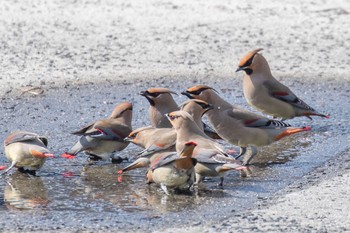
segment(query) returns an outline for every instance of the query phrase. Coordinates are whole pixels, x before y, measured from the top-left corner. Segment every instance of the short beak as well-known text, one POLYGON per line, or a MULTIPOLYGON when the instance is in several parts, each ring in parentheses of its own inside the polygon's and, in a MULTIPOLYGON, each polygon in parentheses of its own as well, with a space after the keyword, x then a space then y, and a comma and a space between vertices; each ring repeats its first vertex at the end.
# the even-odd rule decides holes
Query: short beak
POLYGON ((139 91, 139 95, 144 96, 146 96, 146 92, 145 91, 141 91, 140 93, 139 91))
POLYGON ((170 118, 168 113, 166 114, 164 114, 167 118, 170 122, 170 118))
POLYGON ((132 139, 129 137, 125 137, 123 140, 123 142, 132 142, 132 139))
POLYGON ((237 68, 235 72, 244 71, 245 67, 240 67, 238 68, 237 68))

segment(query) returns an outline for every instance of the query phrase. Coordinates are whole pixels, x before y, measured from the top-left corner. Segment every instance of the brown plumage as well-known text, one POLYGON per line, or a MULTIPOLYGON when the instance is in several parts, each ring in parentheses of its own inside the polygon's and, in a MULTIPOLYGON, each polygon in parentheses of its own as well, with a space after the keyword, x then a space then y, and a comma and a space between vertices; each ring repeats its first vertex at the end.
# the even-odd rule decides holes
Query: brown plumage
POLYGON ((73 157, 80 152, 83 151, 89 155, 91 159, 103 159, 105 160, 110 159, 112 154, 116 151, 120 151, 126 148, 129 143, 128 142, 124 142, 124 138, 131 132, 132 108, 132 104, 128 102, 124 102, 116 106, 109 118, 97 121, 73 133, 75 135, 81 136, 78 142, 67 152, 61 155, 62 157, 69 158, 73 157))
POLYGON ((212 177, 219 176, 221 179, 220 185, 222 186, 225 172, 232 170, 236 170, 244 168, 239 161, 236 160, 225 153, 219 144, 218 144, 206 135, 203 132, 194 121, 191 115, 184 111, 176 111, 168 114, 168 118, 174 127, 177 133, 177 138, 176 147, 177 151, 183 151, 183 146, 186 141, 194 141, 197 145, 193 152, 192 158, 193 157, 197 159, 197 163, 195 167, 196 175, 196 182, 201 182, 204 177, 208 176, 212 177))
POLYGON ((171 94, 177 94, 167 88, 150 88, 145 91, 140 92, 140 95, 144 96, 149 102, 150 103, 149 112, 149 119, 151 123, 152 126, 158 128, 171 128, 171 124, 170 123, 165 116, 165 114, 170 112, 173 111, 178 110, 178 106, 173 98, 171 94))
POLYGON ((43 165, 47 157, 54 157, 47 148, 48 142, 47 138, 31 132, 23 131, 17 131, 12 133, 6 138, 4 142, 5 154, 7 158, 11 163, 10 167, 1 174, 5 174, 9 171, 14 167, 18 168, 22 172, 27 172, 31 174, 35 175, 36 170, 40 169, 43 165))
POLYGON ((153 161, 147 174, 147 183, 152 183, 153 182, 159 184, 165 193, 169 196, 168 188, 181 189, 189 189, 194 182, 195 175, 194 168, 196 164, 196 159, 192 158, 193 151, 197 144, 193 142, 186 142, 183 146, 182 152, 176 153, 177 152, 167 154, 159 157, 153 161))
POLYGON ((329 118, 329 116, 318 112, 299 98, 287 87, 274 78, 271 72, 269 65, 264 56, 259 53, 262 49, 257 49, 249 52, 240 60, 238 69, 235 71, 244 71, 245 73, 243 80, 243 90, 245 98, 249 104, 264 113, 283 119, 290 119, 296 117, 304 116, 311 119, 311 116, 317 116, 329 118))
POLYGON ((241 155, 245 154, 247 146, 251 146, 252 152, 250 155, 245 155, 244 163, 248 164, 251 159, 255 156, 256 152, 253 146, 263 146, 271 144, 271 143, 291 134, 303 131, 310 130, 310 127, 295 128, 284 122, 270 119, 246 110, 236 105, 232 105, 221 98, 213 88, 205 85, 197 85, 186 90, 186 91, 182 93, 190 98, 201 99, 213 105, 214 109, 208 111, 206 115, 214 128, 220 137, 232 144, 237 145, 241 147, 241 155))

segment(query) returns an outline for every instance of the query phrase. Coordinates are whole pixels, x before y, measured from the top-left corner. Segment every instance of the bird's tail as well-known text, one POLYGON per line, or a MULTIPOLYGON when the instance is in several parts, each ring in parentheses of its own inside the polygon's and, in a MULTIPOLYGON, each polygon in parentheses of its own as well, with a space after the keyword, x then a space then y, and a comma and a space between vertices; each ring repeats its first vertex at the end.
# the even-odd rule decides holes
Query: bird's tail
POLYGON ((305 127, 300 128, 290 127, 288 128, 281 133, 276 136, 275 139, 276 141, 281 139, 287 136, 297 133, 305 131, 309 131, 311 130, 311 126, 307 126, 305 127))
POLYGON ((125 172, 139 168, 145 167, 149 166, 150 162, 150 160, 146 158, 140 158, 138 159, 129 165, 125 167, 121 170, 118 171, 118 174, 121 174, 125 172))
POLYGON ((227 163, 223 165, 220 167, 220 171, 218 172, 223 172, 231 170, 242 170, 247 168, 244 166, 239 162, 236 163, 227 163))
POLYGON ((316 116, 323 117, 329 119, 330 117, 330 115, 328 115, 316 112, 308 112, 304 113, 304 115, 305 116, 310 119, 312 120, 311 116, 316 116))

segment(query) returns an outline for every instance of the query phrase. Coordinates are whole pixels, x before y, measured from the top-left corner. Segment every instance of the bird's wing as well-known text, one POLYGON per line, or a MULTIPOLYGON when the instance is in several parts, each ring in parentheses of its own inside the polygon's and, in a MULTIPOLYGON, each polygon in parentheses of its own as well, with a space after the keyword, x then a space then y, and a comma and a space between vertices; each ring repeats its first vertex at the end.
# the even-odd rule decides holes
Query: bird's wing
POLYGON ((166 145, 163 145, 153 144, 141 152, 139 153, 137 157, 142 157, 147 156, 154 153, 160 152, 166 150, 168 150, 170 147, 175 146, 176 141, 174 141, 174 143, 166 145))
POLYGON ((17 132, 7 137, 4 143, 5 147, 6 146, 13 143, 18 142, 29 141, 33 140, 37 140, 39 136, 37 134, 28 132, 17 132))
POLYGON ((235 161, 232 157, 228 157, 223 155, 217 151, 208 149, 202 149, 193 155, 194 159, 195 157, 199 163, 206 163, 215 164, 219 163, 223 164, 226 163, 235 162, 235 161))
POLYGON ((89 129, 93 128, 93 127, 95 123, 96 122, 92 123, 78 130, 71 133, 72 134, 81 136, 85 135, 85 134, 89 129))
POLYGON ((268 90, 271 96, 272 96, 280 100, 290 104, 298 108, 312 111, 316 111, 315 110, 303 101, 296 96, 289 88, 280 83, 267 80, 263 84, 268 90))
POLYGON ((153 162, 151 165, 150 169, 152 170, 156 170, 155 169, 166 165, 174 161, 178 158, 179 158, 178 154, 176 152, 172 152, 162 156, 161 156, 154 161, 153 162))
POLYGON ((267 129, 270 128, 272 129, 278 127, 287 127, 291 126, 289 124, 282 121, 274 120, 272 120, 251 112, 237 108, 233 108, 232 110, 228 110, 228 115, 233 118, 237 120, 239 120, 247 127, 259 128, 263 128, 267 129))
POLYGON ((106 120, 96 121, 95 123, 84 128, 85 129, 87 129, 79 135, 85 136, 89 136, 93 138, 104 140, 110 140, 123 142, 123 140, 131 131, 131 130, 128 126, 124 125, 118 125, 116 126, 110 123, 106 120))

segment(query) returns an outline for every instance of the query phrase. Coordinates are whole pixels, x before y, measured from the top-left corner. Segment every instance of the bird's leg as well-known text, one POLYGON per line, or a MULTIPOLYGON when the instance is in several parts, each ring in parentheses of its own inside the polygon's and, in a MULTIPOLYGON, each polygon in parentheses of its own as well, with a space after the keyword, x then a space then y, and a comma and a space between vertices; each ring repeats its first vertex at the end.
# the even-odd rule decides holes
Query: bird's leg
POLYGON ((86 152, 84 152, 88 155, 88 159, 92 161, 97 161, 102 159, 98 156, 97 155, 86 152))
POLYGON ((167 196, 171 196, 170 195, 167 188, 164 184, 161 184, 161 188, 165 193, 167 196))
POLYGON ((0 173, 0 176, 5 174, 11 170, 16 164, 15 160, 13 163, 12 161, 12 163, 4 172, 0 173))
POLYGON ((119 156, 114 154, 112 155, 111 156, 111 162, 114 164, 119 164, 123 162, 124 160, 127 161, 128 161, 128 158, 119 156))
POLYGON ((219 187, 223 187, 224 178, 222 175, 220 178, 220 183, 218 185, 219 187))
POLYGON ((250 153, 244 155, 243 162, 242 160, 243 164, 244 165, 248 165, 253 158, 254 158, 258 151, 257 150, 254 146, 250 146, 249 149, 250 147, 250 153))
POLYGON ((238 159, 239 158, 246 153, 247 149, 247 147, 240 147, 240 151, 239 155, 234 159, 238 159))
POLYGON ((195 176, 195 185, 199 186, 197 185, 202 182, 204 178, 204 176, 203 178, 200 174, 196 173, 195 176))

